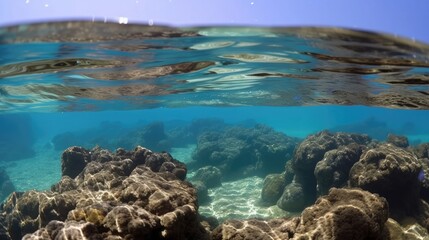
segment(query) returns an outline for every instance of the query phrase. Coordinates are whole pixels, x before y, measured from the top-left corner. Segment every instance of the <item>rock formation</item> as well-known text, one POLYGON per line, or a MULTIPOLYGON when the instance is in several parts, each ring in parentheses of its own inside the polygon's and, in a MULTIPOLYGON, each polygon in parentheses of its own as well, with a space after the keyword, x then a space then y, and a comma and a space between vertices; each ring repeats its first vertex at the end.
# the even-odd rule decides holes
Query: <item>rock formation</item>
POLYGON ((71 147, 63 153, 63 176, 60 182, 54 185, 51 191, 30 191, 23 193, 14 193, 6 202, 2 208, 2 224, 8 233, 8 239, 44 239, 175 239, 206 239, 207 235, 205 228, 199 223, 197 197, 192 185, 184 181, 186 174, 186 169, 185 165, 174 159, 167 153, 156 153, 139 146, 135 150, 128 152, 120 148, 113 154, 103 149, 95 148, 90 151, 79 147, 71 147), (76 177, 70 178, 77 169, 69 171, 74 162, 78 164, 84 163, 84 167, 76 177))
POLYGON ((343 239, 354 240, 377 239, 387 239, 388 233, 385 224, 388 218, 388 202, 383 198, 371 193, 357 189, 340 189, 332 188, 327 195, 319 198, 313 206, 307 208, 302 212, 301 216, 290 219, 272 219, 267 221, 263 220, 228 220, 222 224, 212 232, 213 240, 230 239, 304 239, 338 240, 343 239))
POLYGON ((203 132, 198 139, 197 147, 193 154, 193 158, 194 162, 189 164, 194 168, 198 168, 204 166, 215 166, 220 169, 225 180, 235 179, 250 176, 264 176, 273 172, 278 172, 278 165, 284 165, 292 156, 293 150, 298 142, 298 140, 275 131, 267 126, 261 125, 257 125, 253 128, 237 127, 232 127, 226 128, 222 131, 210 132, 203 132))
POLYGON ((327 131, 323 131, 316 134, 308 136, 296 149, 291 162, 291 167, 294 174, 294 180, 286 186, 282 195, 277 203, 279 207, 287 211, 300 211, 314 202, 318 194, 326 193, 332 187, 344 185, 349 170, 355 161, 359 160, 359 154, 366 145, 370 144, 371 140, 368 136, 356 134, 338 133, 331 133, 327 131), (335 165, 330 166, 331 163, 335 165))
POLYGON ((387 199, 392 213, 398 217, 398 215, 416 215, 414 211, 418 211, 418 206, 420 202, 420 189, 421 183, 418 176, 422 168, 422 164, 414 154, 399 147, 389 144, 384 144, 369 150, 362 154, 359 161, 353 166, 350 172, 350 185, 353 187, 358 187, 371 192, 379 194, 387 199))

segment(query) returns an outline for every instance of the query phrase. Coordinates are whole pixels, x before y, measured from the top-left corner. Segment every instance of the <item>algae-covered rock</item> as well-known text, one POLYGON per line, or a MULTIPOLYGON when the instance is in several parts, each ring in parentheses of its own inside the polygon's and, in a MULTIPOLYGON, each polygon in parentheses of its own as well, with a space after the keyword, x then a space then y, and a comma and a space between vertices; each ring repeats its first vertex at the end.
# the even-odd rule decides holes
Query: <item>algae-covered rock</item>
POLYGON ((305 209, 302 213, 300 223, 296 229, 294 239, 319 239, 323 240, 340 239, 360 240, 371 239, 385 239, 386 234, 385 223, 388 218, 388 204, 385 199, 371 193, 357 189, 340 189, 332 188, 327 195, 319 198, 314 205, 305 209))
POLYGON ((200 135, 198 139, 197 146, 192 156, 193 160, 192 166, 195 168, 206 166, 214 166, 220 169, 225 180, 232 180, 252 176, 265 176, 271 173, 280 172, 278 166, 283 166, 292 156, 294 149, 298 142, 298 139, 286 135, 266 126, 260 124, 251 128, 241 127, 242 126, 229 127, 216 131, 205 132, 200 135))
POLYGON ((358 161, 362 152, 362 146, 357 144, 351 144, 346 146, 340 146, 339 148, 331 150, 325 153, 324 158, 316 164, 314 174, 317 180, 317 189, 319 195, 323 195, 327 194, 330 188, 335 187, 337 188, 346 186, 348 181, 349 175, 350 170, 354 163, 358 161))
POLYGON ((386 142, 396 146, 399 147, 403 148, 407 148, 409 146, 409 142, 407 137, 403 136, 401 136, 393 134, 388 134, 386 142))
POLYGON ((421 181, 420 183, 418 176, 423 166, 414 154, 396 146, 389 144, 385 144, 369 150, 362 154, 359 161, 354 164, 350 172, 350 185, 353 187, 358 187, 371 192, 379 194, 387 199, 392 213, 402 215, 407 215, 414 214, 418 211, 421 181))
POLYGON ((283 174, 270 174, 265 177, 262 190, 261 193, 261 199, 264 205, 272 205, 276 204, 276 203, 281 196, 285 187, 286 184, 285 179, 285 175, 283 174))
POLYGON ((190 180, 193 181, 200 181, 204 183, 204 185, 208 188, 212 188, 221 186, 222 175, 220 169, 216 167, 212 166, 207 166, 201 168, 196 171, 194 175, 190 180))
POLYGON ((287 185, 284 189, 282 194, 280 198, 277 202, 277 206, 282 209, 287 211, 294 212, 298 212, 300 211, 310 204, 308 198, 307 200, 304 192, 303 185, 298 182, 291 182, 293 183, 287 185))
POLYGON ((359 149, 371 143, 371 139, 366 135, 343 133, 331 133, 327 131, 320 132, 309 136, 302 142, 298 146, 290 164, 295 175, 294 182, 285 187, 285 192, 279 200, 277 205, 287 211, 300 211, 313 202, 314 202, 318 195, 317 186, 319 180, 321 188, 319 194, 326 193, 329 187, 344 184, 351 162, 355 161, 356 157, 359 153, 359 149), (342 152, 341 148, 354 144, 355 147, 350 147, 350 151, 342 152), (325 158, 325 154, 330 151, 336 149, 340 150, 329 153, 325 158), (315 171, 318 162, 325 160, 320 165, 315 171), (294 203, 295 199, 299 199, 300 203, 294 203), (301 206, 300 210, 297 206, 301 206), (334 165, 330 165, 332 162, 334 165))

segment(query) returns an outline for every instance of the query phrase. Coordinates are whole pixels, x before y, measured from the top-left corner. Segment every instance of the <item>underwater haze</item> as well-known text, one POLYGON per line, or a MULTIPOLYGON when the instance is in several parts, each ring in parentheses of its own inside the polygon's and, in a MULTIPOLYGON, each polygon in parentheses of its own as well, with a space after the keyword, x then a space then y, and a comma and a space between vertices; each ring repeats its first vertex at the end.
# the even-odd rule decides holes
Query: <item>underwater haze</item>
POLYGON ((429 45, 412 40, 379 33, 338 28, 296 27, 291 28, 231 27, 172 28, 168 27, 90 22, 53 22, 0 28, 0 202, 0 239, 429 239, 429 215, 429 45))

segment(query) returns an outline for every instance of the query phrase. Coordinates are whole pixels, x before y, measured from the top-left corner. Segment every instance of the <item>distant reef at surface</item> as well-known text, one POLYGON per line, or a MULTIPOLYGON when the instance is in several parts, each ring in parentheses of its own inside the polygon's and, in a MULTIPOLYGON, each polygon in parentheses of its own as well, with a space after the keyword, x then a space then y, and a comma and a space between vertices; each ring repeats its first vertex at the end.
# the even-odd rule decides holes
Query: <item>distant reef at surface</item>
POLYGON ((29 114, 23 114, 0 114, 0 151, 1 155, 0 157, 0 161, 11 161, 26 158, 32 157, 35 153, 33 149, 33 145, 35 140, 31 118, 29 114))

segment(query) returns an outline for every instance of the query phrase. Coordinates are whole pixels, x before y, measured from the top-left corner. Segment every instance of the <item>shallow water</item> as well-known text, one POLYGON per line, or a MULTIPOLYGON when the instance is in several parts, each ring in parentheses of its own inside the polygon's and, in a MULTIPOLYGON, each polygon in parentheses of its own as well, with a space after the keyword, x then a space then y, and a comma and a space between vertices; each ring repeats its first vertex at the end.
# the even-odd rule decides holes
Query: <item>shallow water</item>
MULTIPOLYGON (((421 191, 418 200, 426 201, 425 189, 429 186, 428 148, 420 147, 429 142, 429 45, 390 35, 344 29, 326 28, 258 28, 214 27, 175 29, 164 27, 78 22, 65 22, 19 26, 0 29, 0 131, 0 143, 1 201, 12 191, 47 190, 61 179, 61 154, 67 148, 75 145, 90 149, 97 145, 113 152, 120 147, 131 150, 140 145, 156 151, 166 151, 188 167, 187 180, 198 186, 199 212, 206 217, 215 217, 220 223, 228 219, 271 218, 299 216, 301 211, 281 204, 276 199, 270 202, 261 195, 266 177, 270 174, 284 174, 307 186, 298 162, 301 143, 311 135, 327 130, 331 133, 345 132, 368 136, 372 142, 361 143, 364 152, 377 148, 387 141, 394 145, 403 141, 388 139, 389 134, 406 137, 407 145, 397 147, 416 156, 418 166, 411 177, 419 180, 414 187, 421 191), (198 171, 207 166, 215 166, 221 172, 217 179, 222 183, 211 187, 198 177, 198 171), (287 162, 293 162, 293 172, 288 172, 287 162), (205 187, 206 195, 200 195, 205 187)), ((309 182, 318 181, 313 187, 315 192, 306 195, 304 207, 311 206, 317 197, 327 195, 321 189, 316 167, 312 167, 305 177, 309 182)), ((421 209, 410 212, 399 208, 389 215, 401 224, 403 219, 412 218, 421 225, 429 216, 421 209)), ((325 149, 318 162, 329 158, 328 151, 348 147, 348 143, 325 149)), ((387 198, 394 209, 396 203, 388 193, 372 191, 387 198)), ((349 187, 347 181, 330 187, 349 187)), ((365 157, 361 153, 359 163, 365 157)))

